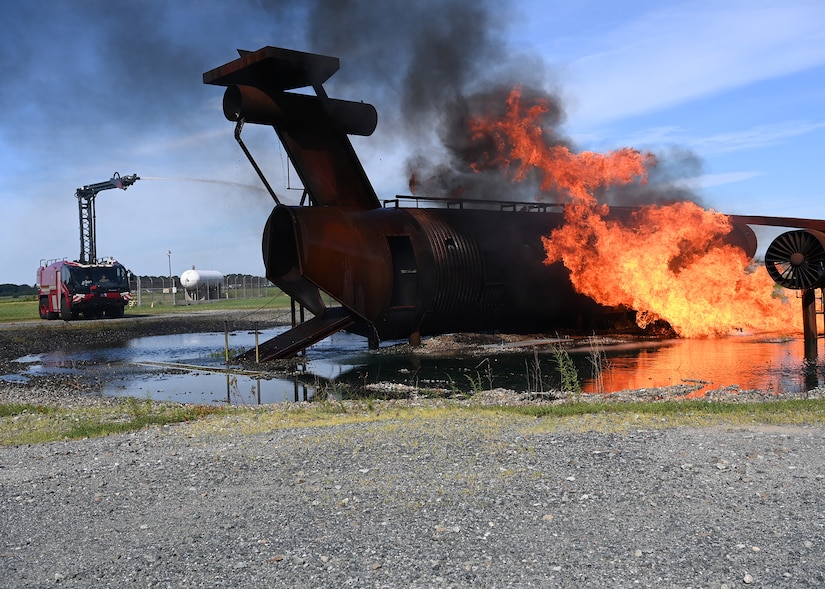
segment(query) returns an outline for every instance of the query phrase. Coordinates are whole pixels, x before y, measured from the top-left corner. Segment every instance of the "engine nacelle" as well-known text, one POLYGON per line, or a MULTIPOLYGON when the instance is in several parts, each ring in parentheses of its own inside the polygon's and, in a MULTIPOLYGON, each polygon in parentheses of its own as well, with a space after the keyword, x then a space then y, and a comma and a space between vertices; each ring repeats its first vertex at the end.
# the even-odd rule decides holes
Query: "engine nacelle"
POLYGON ((372 104, 327 98, 321 103, 316 97, 282 92, 269 93, 253 86, 235 85, 227 87, 223 100, 223 109, 225 117, 231 121, 243 120, 248 123, 272 125, 278 128, 305 128, 319 121, 319 108, 347 134, 351 135, 370 136, 377 126, 377 111, 372 104))
POLYGON ((777 284, 785 288, 799 290, 806 290, 825 286, 825 233, 814 230, 796 230, 780 234, 769 246, 765 255, 765 264, 769 274, 777 284))

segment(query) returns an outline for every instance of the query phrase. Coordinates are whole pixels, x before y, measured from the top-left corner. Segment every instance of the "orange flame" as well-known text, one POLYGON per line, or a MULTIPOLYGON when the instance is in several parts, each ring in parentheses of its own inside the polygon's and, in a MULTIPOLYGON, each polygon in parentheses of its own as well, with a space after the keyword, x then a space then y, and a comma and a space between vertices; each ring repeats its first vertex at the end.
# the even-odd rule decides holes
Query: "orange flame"
POLYGON ((568 193, 576 200, 593 201, 593 189, 618 184, 627 184, 638 178, 645 180, 647 176, 647 165, 653 162, 653 156, 629 148, 625 148, 606 154, 591 152, 572 153, 565 145, 548 145, 548 138, 540 124, 540 117, 549 110, 549 106, 543 102, 522 108, 520 88, 514 88, 506 100, 507 112, 501 120, 473 119, 470 124, 471 139, 491 138, 497 150, 495 154, 485 153, 483 161, 472 166, 475 171, 488 168, 501 167, 508 171, 514 159, 519 162, 512 179, 518 183, 526 179, 530 171, 535 170, 541 174, 541 190, 548 192, 558 191, 568 193))
POLYGON ((801 313, 772 295, 775 285, 762 266, 750 271, 750 261, 741 249, 724 243, 720 239, 731 231, 728 216, 683 201, 673 205, 644 207, 635 214, 631 225, 605 220, 596 207, 576 206, 568 208, 566 224, 543 239, 547 264, 561 260, 571 272, 571 280, 577 290, 603 304, 611 306, 624 305, 637 310, 637 322, 642 327, 657 319, 664 319, 683 337, 696 337, 725 334, 734 330, 777 331, 800 328, 801 313))
POLYGON ((565 211, 566 224, 543 239, 547 265, 561 261, 570 271, 572 283, 577 290, 605 306, 626 306, 637 311, 637 323, 642 327, 660 318, 666 321, 683 337, 719 335, 735 330, 764 331, 801 331, 801 313, 773 295, 774 284, 763 267, 752 269, 744 251, 723 241, 732 228, 727 216, 688 202, 640 208, 627 223, 607 218, 609 206, 596 202, 595 189, 647 180, 647 167, 655 162, 653 156, 627 148, 604 154, 589 152, 573 153, 563 145, 549 145, 539 122, 546 108, 543 104, 522 107, 520 89, 513 90, 507 99, 507 114, 499 120, 474 120, 470 126, 474 139, 491 138, 497 153, 487 154, 474 168, 503 167, 517 181, 523 181, 533 169, 541 176, 540 189, 569 195, 565 211))

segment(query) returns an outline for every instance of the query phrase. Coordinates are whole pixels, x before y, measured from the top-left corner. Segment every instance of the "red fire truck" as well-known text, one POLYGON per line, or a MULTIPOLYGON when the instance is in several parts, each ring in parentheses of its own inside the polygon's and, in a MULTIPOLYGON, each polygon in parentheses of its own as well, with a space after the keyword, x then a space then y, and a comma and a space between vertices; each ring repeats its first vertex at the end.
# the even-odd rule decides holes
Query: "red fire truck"
POLYGON ((85 318, 116 317, 123 317, 124 309, 131 299, 129 287, 128 272, 123 265, 112 259, 91 264, 62 260, 42 261, 38 272, 39 304, 40 317, 44 319, 76 319, 81 312, 85 318))
POLYGON ((85 318, 122 317, 126 306, 132 298, 129 289, 128 272, 124 266, 113 259, 96 259, 96 237, 94 203, 96 195, 103 190, 119 188, 124 190, 140 179, 136 174, 121 177, 116 172, 110 180, 78 188, 75 195, 78 199, 80 228, 80 257, 76 262, 64 259, 42 260, 37 275, 37 282, 39 290, 39 312, 42 319, 76 319, 82 313, 85 318))

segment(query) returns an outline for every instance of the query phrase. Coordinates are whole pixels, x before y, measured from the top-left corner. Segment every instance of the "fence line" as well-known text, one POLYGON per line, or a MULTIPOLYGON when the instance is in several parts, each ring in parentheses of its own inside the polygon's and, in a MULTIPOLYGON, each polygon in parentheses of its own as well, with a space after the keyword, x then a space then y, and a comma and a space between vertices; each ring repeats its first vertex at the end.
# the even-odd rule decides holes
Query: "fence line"
POLYGON ((130 275, 130 289, 132 293, 132 306, 146 306, 184 304, 190 304, 217 300, 262 298, 274 296, 281 291, 265 277, 246 275, 229 275, 220 283, 188 291, 180 286, 179 276, 170 277, 141 275, 130 275))

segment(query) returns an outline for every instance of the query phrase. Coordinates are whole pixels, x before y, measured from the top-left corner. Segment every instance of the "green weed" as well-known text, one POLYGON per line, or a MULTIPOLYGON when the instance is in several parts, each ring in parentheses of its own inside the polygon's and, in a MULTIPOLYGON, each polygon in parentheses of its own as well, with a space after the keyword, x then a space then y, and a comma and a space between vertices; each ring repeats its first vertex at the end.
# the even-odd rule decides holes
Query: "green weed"
POLYGON ((534 350, 532 362, 528 362, 525 358, 525 366, 527 381, 526 391, 530 392, 543 393, 544 391, 544 385, 540 359, 537 350, 534 350))
POLYGON ((579 379, 578 372, 569 354, 565 348, 557 344, 552 347, 552 351, 561 380, 561 385, 562 391, 577 394, 581 394, 581 386, 579 379))
POLYGON ((588 360, 591 366, 591 376, 596 387, 596 392, 601 393, 605 393, 604 373, 610 369, 610 364, 606 357, 604 350, 598 341, 595 337, 589 337, 588 340, 590 347, 590 351, 588 355, 588 360))
POLYGON ((0 417, 4 417, 13 416, 30 413, 37 414, 47 414, 54 413, 58 409, 41 405, 21 404, 0 404, 0 417))
POLYGON ((469 374, 464 374, 470 384, 470 394, 475 395, 479 393, 483 390, 482 377, 477 371, 475 378, 469 374))

